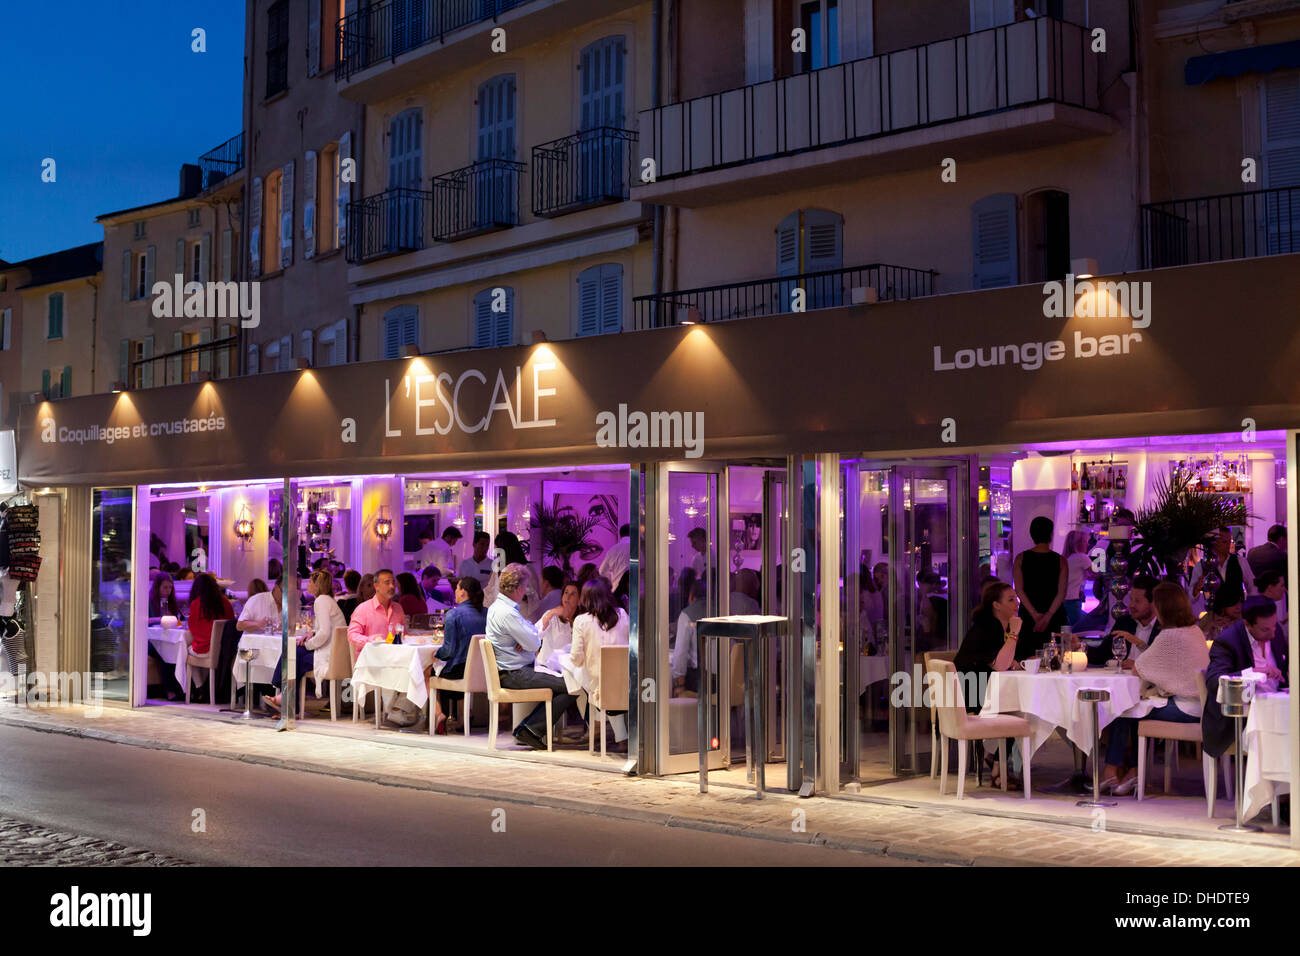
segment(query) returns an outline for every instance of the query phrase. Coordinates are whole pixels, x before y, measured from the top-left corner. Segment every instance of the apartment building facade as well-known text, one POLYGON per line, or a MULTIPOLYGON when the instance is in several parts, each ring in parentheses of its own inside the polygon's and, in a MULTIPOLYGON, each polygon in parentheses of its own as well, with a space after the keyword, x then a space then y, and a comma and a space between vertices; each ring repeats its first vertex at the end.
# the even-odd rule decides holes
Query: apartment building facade
POLYGON ((655 49, 651 3, 535 0, 489 4, 378 3, 350 11, 339 28, 338 94, 365 106, 362 191, 348 209, 350 281, 362 328, 360 359, 395 357, 412 348, 423 353, 618 332, 629 327, 632 297, 652 291, 651 213, 628 195, 637 164, 637 114, 652 105, 651 75, 655 49))
POLYGON ((309 365, 340 364, 356 358, 358 325, 348 300, 347 265, 343 252, 348 202, 360 186, 352 165, 360 159, 363 106, 338 96, 335 81, 337 24, 345 15, 343 0, 248 0, 245 33, 244 123, 248 153, 245 187, 249 213, 240 252, 247 277, 260 283, 261 323, 242 332, 242 367, 246 374, 295 368, 301 360, 309 365))
POLYGON ((0 428, 13 428, 16 422, 16 409, 20 399, 18 392, 20 373, 22 367, 21 338, 22 321, 21 316, 22 297, 17 290, 24 280, 24 270, 16 264, 0 259, 0 428))
POLYGON ((147 388, 239 374, 238 347, 239 313, 226 298, 206 295, 210 283, 237 283, 241 275, 238 257, 242 211, 242 137, 237 136, 201 157, 199 164, 182 165, 177 197, 100 215, 107 266, 95 363, 97 390, 147 388), (196 287, 204 290, 201 308, 196 301, 188 310, 177 300, 176 289, 189 296, 196 287), (165 283, 169 291, 161 300, 155 292, 156 283, 165 283))

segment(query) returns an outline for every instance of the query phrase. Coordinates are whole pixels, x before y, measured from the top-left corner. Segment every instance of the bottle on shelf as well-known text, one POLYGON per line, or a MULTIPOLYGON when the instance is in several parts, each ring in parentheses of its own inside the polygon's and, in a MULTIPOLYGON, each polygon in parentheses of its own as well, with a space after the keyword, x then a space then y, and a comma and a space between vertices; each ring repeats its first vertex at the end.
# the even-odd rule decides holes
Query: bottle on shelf
POLYGON ((1116 490, 1122 496, 1126 489, 1126 478, 1125 471, 1122 467, 1117 471, 1116 478, 1116 490))
POLYGON ((1079 480, 1079 473, 1077 464, 1072 464, 1071 481, 1071 490, 1078 491, 1080 487, 1079 480))
POLYGON ((1086 497, 1081 497, 1078 519, 1079 523, 1085 524, 1090 522, 1090 517, 1087 504, 1086 497))
POLYGON ((1079 485, 1080 490, 1085 491, 1090 490, 1090 479, 1087 466, 1085 462, 1082 472, 1079 485))

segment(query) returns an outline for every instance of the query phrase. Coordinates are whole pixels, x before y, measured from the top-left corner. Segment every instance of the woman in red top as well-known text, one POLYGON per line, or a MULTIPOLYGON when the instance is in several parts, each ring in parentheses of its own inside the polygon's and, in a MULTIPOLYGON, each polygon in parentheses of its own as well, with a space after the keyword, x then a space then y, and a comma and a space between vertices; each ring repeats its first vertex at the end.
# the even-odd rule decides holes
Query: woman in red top
POLYGON ((216 620, 232 620, 235 616, 232 605, 222 592, 214 576, 206 571, 195 578, 191 591, 192 599, 188 614, 189 630, 192 637, 192 651, 196 654, 206 654, 210 648, 212 624, 216 620))
POLYGON ((413 573, 403 572, 396 576, 400 594, 398 604, 409 619, 414 614, 424 615, 429 613, 427 603, 413 573))

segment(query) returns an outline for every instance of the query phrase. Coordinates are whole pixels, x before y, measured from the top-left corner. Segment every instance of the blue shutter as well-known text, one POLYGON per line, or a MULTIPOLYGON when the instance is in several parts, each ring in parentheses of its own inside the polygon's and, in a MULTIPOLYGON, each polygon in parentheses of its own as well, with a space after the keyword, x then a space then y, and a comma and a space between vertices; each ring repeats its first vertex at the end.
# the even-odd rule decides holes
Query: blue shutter
POLYGON ((600 307, 600 267, 593 267, 581 273, 578 278, 578 324, 577 333, 580 337, 599 333, 601 320, 600 307))
POLYGON ((623 267, 619 264, 609 264, 601 266, 600 285, 601 332, 606 334, 621 332, 623 327, 623 316, 622 312, 623 298, 622 289, 623 267))
POLYGON ((1016 194, 1004 193, 985 197, 972 206, 973 250, 974 267, 973 288, 982 289, 1013 285, 1018 283, 1017 200, 1016 194))
POLYGON ((503 347, 515 344, 514 319, 514 295, 513 288, 506 286, 506 311, 499 313, 493 313, 493 347, 503 347))
POLYGON ((402 346, 413 345, 418 348, 419 343, 418 328, 418 310, 414 307, 410 307, 409 312, 403 317, 402 328, 402 346))
POLYGON ((622 35, 605 38, 586 47, 580 54, 581 86, 581 129, 585 130, 607 126, 621 129, 625 120, 625 81, 624 76, 625 54, 625 39, 622 35))
POLYGON ((478 160, 497 159, 513 160, 515 156, 515 129, 516 83, 514 74, 506 74, 490 79, 481 85, 478 92, 478 160))
POLYGON ((60 390, 60 397, 66 398, 71 396, 72 392, 71 385, 71 378, 72 370, 70 365, 65 365, 61 375, 60 390))
POLYGON ((408 305, 394 307, 385 314, 384 324, 385 358, 391 359, 400 357, 405 345, 419 345, 419 315, 417 307, 408 305))
POLYGON ((474 315, 473 320, 473 344, 475 348, 489 347, 492 343, 492 322, 491 301, 492 289, 486 289, 475 295, 473 302, 474 315))

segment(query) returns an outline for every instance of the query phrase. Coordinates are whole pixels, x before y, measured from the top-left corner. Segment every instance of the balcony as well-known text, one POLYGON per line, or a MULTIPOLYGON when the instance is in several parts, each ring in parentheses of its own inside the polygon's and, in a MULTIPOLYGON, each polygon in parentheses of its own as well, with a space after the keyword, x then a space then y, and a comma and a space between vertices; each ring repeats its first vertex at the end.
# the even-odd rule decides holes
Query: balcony
POLYGON ((558 33, 582 27, 599 18, 636 4, 642 0, 384 0, 368 4, 335 24, 335 40, 339 54, 334 73, 341 96, 370 105, 479 64, 490 54, 490 31, 499 26, 507 29, 508 49, 514 51, 558 33))
POLYGON ((348 204, 348 234, 347 260, 355 264, 425 248, 427 211, 432 200, 432 192, 402 187, 398 187, 348 204))
POLYGON ((532 153, 532 207, 534 215, 544 218, 560 216, 596 206, 627 200, 634 169, 634 149, 637 137, 635 132, 611 127, 599 127, 533 147, 532 153))
POLYGON ((240 375, 238 336, 224 338, 132 361, 130 365, 128 388, 145 388, 201 381, 207 379, 222 379, 240 375))
POLYGON ((200 156, 198 162, 202 175, 202 185, 204 190, 209 189, 243 168, 244 164, 244 139, 242 132, 200 156))
POLYGON ((657 182, 633 185, 633 200, 690 207, 807 185, 811 174, 819 185, 927 166, 954 155, 965 161, 1113 133, 1117 125, 1099 110, 1099 57, 1091 53, 1089 30, 1071 23, 1041 17, 689 100, 640 113, 641 155, 657 160, 657 182))
POLYGON ((1141 206, 1141 257, 1143 269, 1156 268, 1300 252, 1300 187, 1285 187, 1148 204, 1141 206))
POLYGON ((770 278, 748 282, 634 297, 634 330, 640 330, 686 324, 694 324, 790 313, 797 289, 803 291, 805 310, 833 308, 873 301, 869 290, 874 290, 877 301, 897 301, 932 295, 937 272, 884 264, 873 264, 858 267, 770 278))
POLYGON ((490 158, 432 179, 432 239, 446 242, 459 240, 515 226, 520 222, 520 181, 524 163, 490 158))

